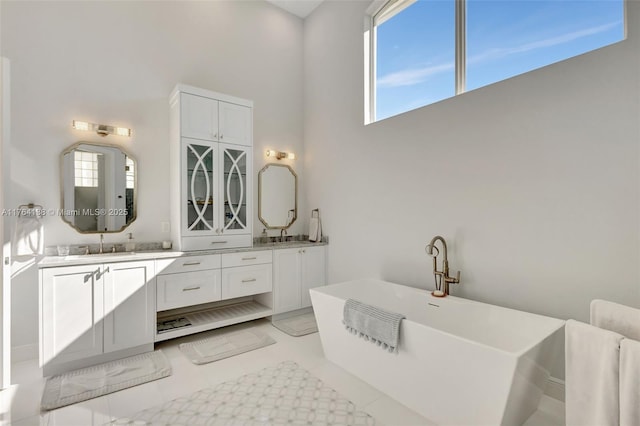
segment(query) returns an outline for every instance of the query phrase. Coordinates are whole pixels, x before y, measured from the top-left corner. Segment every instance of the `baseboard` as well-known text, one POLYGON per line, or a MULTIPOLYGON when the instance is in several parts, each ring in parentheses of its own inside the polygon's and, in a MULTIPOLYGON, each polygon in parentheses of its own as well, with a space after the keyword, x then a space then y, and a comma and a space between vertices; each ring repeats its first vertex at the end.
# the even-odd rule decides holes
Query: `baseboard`
POLYGON ((547 383, 546 388, 544 393, 548 396, 563 402, 565 401, 565 381, 554 377, 549 377, 547 383))
POLYGON ((11 352, 11 362, 13 363, 25 361, 38 358, 38 344, 27 344, 29 345, 13 346, 11 352))

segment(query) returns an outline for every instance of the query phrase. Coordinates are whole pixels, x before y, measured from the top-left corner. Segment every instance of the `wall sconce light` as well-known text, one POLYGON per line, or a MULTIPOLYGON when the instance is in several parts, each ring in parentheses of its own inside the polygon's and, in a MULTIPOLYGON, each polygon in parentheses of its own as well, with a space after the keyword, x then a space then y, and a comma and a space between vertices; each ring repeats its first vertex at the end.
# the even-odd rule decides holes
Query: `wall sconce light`
POLYGON ((266 156, 269 157, 274 157, 279 160, 284 159, 288 159, 293 160, 296 158, 294 153, 282 152, 277 151, 273 150, 267 150, 266 152, 266 156))
POLYGON ((77 130, 90 131, 95 131, 99 135, 104 137, 110 134, 129 137, 131 136, 131 129, 127 128, 117 127, 106 125, 91 123, 80 121, 73 120, 72 127, 77 130))

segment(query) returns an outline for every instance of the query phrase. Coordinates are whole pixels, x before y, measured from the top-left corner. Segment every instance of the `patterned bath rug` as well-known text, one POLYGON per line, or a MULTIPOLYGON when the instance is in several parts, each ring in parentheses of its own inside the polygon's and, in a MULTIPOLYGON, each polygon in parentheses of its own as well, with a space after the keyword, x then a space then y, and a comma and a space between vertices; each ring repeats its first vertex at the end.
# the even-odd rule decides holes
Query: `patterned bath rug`
POLYGON ((179 398, 158 406, 141 411, 130 417, 113 420, 111 425, 170 425, 174 426, 209 425, 241 425, 246 426, 271 425, 304 425, 371 426, 376 424, 375 419, 367 413, 357 410, 355 405, 307 371, 292 361, 285 361, 276 366, 267 368, 218 385, 211 389, 203 389, 188 396, 179 398))
POLYGON ((311 312, 302 314, 281 319, 273 320, 272 325, 289 335, 297 337, 317 332, 318 330, 317 323, 313 312, 311 312))
POLYGON ((208 338, 192 342, 180 344, 179 348, 189 359, 193 363, 199 365, 216 361, 267 346, 276 343, 274 339, 267 335, 255 329, 245 329, 208 338))
POLYGON ((53 376, 47 379, 43 393, 41 404, 42 410, 50 410, 101 396, 168 376, 172 373, 170 363, 161 351, 154 351, 110 362, 76 370, 59 375, 53 376))

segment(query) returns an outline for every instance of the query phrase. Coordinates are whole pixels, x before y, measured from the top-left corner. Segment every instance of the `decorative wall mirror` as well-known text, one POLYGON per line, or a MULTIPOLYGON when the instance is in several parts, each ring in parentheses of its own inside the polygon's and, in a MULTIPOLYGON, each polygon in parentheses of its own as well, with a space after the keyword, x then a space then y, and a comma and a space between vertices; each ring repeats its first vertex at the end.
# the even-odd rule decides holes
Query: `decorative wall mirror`
POLYGON ((258 211, 259 219, 264 224, 267 229, 287 229, 294 223, 297 218, 297 175, 290 166, 277 164, 268 164, 259 172, 258 181, 259 190, 258 211))
POLYGON ((61 203, 63 211, 62 219, 80 233, 99 233, 120 232, 136 219, 137 183, 137 164, 134 158, 116 146, 86 142, 78 142, 65 150, 61 155, 61 203))

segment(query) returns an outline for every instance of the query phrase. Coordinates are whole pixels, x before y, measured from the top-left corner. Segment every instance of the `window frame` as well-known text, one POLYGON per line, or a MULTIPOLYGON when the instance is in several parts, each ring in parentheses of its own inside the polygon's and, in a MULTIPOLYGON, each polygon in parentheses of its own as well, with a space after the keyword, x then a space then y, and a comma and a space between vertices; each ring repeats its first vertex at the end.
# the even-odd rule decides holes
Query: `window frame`
MULTIPOLYGON (((364 124, 367 125, 376 122, 376 65, 377 43, 377 26, 390 19, 416 2, 418 0, 373 0, 366 12, 364 26, 364 55, 365 59, 364 68, 364 99, 364 124)), ((467 0, 453 0, 455 4, 455 88, 455 97, 466 92, 466 12, 467 0)), ((628 27, 627 22, 628 0, 622 0, 623 14, 623 38, 619 42, 627 39, 628 27)))

